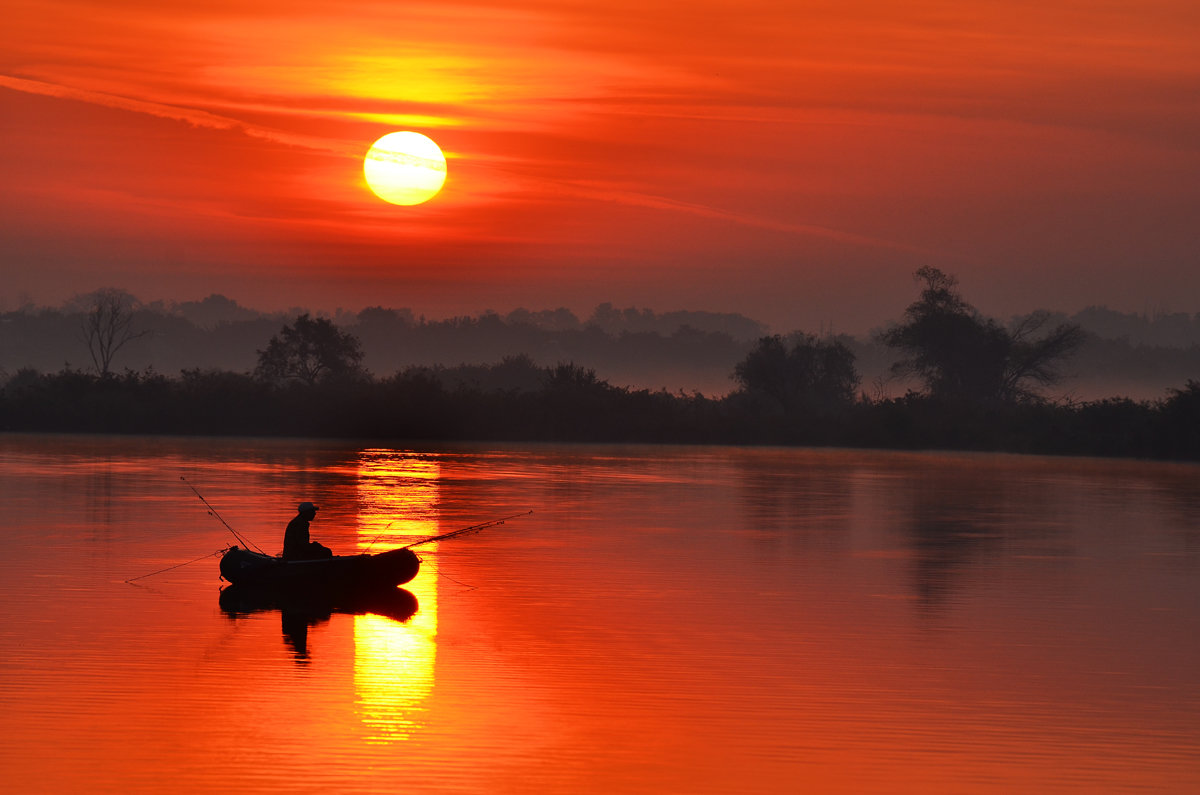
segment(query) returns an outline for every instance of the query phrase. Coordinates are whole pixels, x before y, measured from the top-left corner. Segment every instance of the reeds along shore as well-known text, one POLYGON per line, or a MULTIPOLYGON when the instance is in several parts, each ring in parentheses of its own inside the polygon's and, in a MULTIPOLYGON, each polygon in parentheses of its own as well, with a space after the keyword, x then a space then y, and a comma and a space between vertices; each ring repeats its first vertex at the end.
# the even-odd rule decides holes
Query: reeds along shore
POLYGON ((1035 401, 985 404, 951 401, 913 393, 898 398, 870 399, 862 395, 838 405, 788 405, 764 393, 742 389, 720 398, 612 386, 587 369, 573 365, 541 368, 528 363, 523 385, 487 386, 490 368, 413 368, 384 379, 365 377, 343 382, 274 385, 242 373, 188 370, 175 377, 132 371, 105 377, 74 370, 45 374, 22 370, 0 389, 0 431, 325 437, 433 441, 557 441, 839 446, 908 449, 944 449, 1200 460, 1200 382, 1190 381, 1156 402, 1116 398, 1078 403, 1035 401))

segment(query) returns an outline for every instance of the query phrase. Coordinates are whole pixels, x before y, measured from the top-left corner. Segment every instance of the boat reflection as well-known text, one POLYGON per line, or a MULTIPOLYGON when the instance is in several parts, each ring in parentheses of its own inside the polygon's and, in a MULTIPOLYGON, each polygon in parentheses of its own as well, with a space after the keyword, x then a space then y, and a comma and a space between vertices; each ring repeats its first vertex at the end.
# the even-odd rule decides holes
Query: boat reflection
POLYGON ((280 611, 284 640, 292 650, 297 661, 305 662, 309 659, 307 641, 308 628, 328 622, 334 613, 358 616, 372 616, 389 623, 409 621, 418 611, 419 604, 416 596, 406 589, 395 587, 325 591, 284 590, 230 585, 220 592, 219 603, 223 612, 232 620, 263 612, 280 611))

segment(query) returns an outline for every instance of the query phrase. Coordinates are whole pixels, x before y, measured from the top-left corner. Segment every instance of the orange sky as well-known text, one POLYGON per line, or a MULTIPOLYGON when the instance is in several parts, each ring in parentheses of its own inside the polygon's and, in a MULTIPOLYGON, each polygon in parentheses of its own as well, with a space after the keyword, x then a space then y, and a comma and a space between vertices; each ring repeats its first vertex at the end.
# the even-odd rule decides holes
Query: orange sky
POLYGON ((827 327, 856 332, 899 315, 915 293, 911 271, 928 263, 959 275, 968 299, 997 316, 1043 306, 1072 310, 1100 303, 1127 310, 1200 311, 1200 6, 1192 0, 1069 0, 774 2, 758 0, 458 3, 289 1, 7 0, 0 38, 0 256, 5 274, 0 310, 27 299, 49 304, 100 286, 123 286, 143 298, 196 299, 217 291, 256 308, 406 306, 430 315, 566 305, 585 314, 598 303, 743 312, 785 330, 827 327), (440 143, 450 162, 446 188, 429 204, 398 208, 375 199, 362 182, 361 157, 374 138, 399 128, 422 132, 440 143))

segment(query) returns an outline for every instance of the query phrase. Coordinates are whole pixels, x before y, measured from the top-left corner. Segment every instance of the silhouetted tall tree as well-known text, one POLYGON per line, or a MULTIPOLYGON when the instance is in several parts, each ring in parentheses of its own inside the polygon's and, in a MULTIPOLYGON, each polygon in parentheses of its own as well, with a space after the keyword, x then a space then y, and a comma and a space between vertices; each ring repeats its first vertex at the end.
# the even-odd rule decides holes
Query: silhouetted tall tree
POLYGON ((117 288, 103 288, 74 300, 83 310, 81 330, 95 368, 102 378, 110 375, 112 362, 117 353, 128 343, 148 334, 148 330, 135 331, 133 327, 134 314, 138 304, 137 299, 130 294, 117 288))
POLYGON ((293 325, 284 325, 279 334, 271 338, 266 349, 257 352, 259 357, 255 375, 260 378, 277 383, 289 380, 299 381, 309 385, 322 381, 355 379, 366 375, 361 365, 363 354, 359 340, 353 335, 339 330, 330 320, 323 318, 312 319, 307 313, 298 317, 293 325))
POLYGON ((735 368, 734 379, 745 392, 766 396, 776 401, 787 411, 825 411, 848 405, 854 401, 860 379, 855 367, 855 355, 838 340, 822 341, 811 335, 800 334, 793 337, 790 343, 779 335, 762 337, 753 350, 735 368))
POLYGON ((1010 347, 1007 359, 1001 396, 1007 399, 1031 399, 1037 397, 1036 391, 1026 385, 1031 383, 1037 386, 1050 386, 1060 381, 1063 375, 1061 368, 1066 359, 1070 358, 1084 343, 1086 335, 1078 324, 1060 323, 1039 339, 1036 335, 1050 322, 1051 316, 1048 312, 1037 312, 1019 322, 1009 331, 1010 347))
POLYGON ((896 375, 920 377, 931 395, 955 400, 1008 402, 1036 397, 1029 385, 1045 386, 1055 383, 1061 376, 1059 368, 1063 360, 1075 351, 1083 341, 1083 333, 1076 324, 1061 324, 1039 339, 1034 337, 1050 317, 1042 313, 1024 321, 1011 331, 983 316, 959 295, 956 278, 926 265, 914 275, 925 284, 919 298, 906 309, 904 322, 881 333, 881 340, 889 346, 901 350, 909 356, 892 366, 896 375))

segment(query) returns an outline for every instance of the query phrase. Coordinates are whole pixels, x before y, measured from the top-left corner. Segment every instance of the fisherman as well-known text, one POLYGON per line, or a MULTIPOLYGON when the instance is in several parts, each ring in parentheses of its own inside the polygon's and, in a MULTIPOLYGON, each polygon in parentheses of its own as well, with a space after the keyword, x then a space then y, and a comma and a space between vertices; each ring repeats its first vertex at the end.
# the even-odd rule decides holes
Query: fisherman
POLYGON ((332 551, 320 543, 310 541, 309 523, 315 519, 318 508, 314 503, 305 501, 298 505, 298 515, 289 522, 285 531, 282 558, 289 560, 305 560, 332 557, 332 551))

